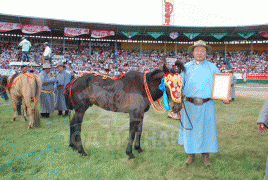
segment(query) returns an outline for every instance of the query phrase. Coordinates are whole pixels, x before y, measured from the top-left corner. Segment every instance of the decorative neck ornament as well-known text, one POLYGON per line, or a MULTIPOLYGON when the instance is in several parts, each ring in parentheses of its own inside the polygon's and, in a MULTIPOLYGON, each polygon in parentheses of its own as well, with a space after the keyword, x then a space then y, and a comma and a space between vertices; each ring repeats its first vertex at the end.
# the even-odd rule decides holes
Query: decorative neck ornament
POLYGON ((161 79, 161 84, 159 85, 159 89, 164 92, 163 93, 164 107, 168 112, 170 110, 168 98, 166 90, 166 85, 170 91, 171 97, 174 102, 181 103, 181 91, 183 84, 182 77, 181 75, 177 73, 176 74, 168 73, 170 74, 165 74, 162 80, 161 79))

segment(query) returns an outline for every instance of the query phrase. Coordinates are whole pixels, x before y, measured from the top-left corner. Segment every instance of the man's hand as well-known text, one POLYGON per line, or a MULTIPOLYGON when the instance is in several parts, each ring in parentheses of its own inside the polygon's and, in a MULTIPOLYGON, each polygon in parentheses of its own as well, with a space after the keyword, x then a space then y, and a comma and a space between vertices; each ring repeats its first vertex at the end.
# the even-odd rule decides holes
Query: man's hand
POLYGON ((261 124, 257 124, 258 129, 260 133, 266 133, 268 129, 263 123, 259 123, 261 124))
POLYGON ((230 104, 231 100, 231 98, 227 100, 223 100, 223 103, 226 104, 230 104))

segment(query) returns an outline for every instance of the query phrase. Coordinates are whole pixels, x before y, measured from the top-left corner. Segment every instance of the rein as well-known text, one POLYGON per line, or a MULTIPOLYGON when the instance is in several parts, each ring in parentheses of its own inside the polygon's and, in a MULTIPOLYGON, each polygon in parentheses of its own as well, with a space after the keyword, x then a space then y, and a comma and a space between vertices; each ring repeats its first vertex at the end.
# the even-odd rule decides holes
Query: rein
POLYGON ((155 105, 150 93, 146 79, 146 73, 147 73, 145 70, 144 77, 144 82, 146 93, 150 102, 156 111, 161 113, 166 112, 165 110, 160 104, 158 99, 157 102, 159 106, 160 106, 162 110, 163 110, 165 111, 162 111, 157 108, 156 105, 155 105))
POLYGON ((13 81, 12 85, 11 83, 10 85, 13 74, 10 78, 10 79, 8 83, 8 85, 3 92, 0 93, 1 96, 3 93, 4 93, 16 83, 19 79, 17 77, 15 81, 13 81))

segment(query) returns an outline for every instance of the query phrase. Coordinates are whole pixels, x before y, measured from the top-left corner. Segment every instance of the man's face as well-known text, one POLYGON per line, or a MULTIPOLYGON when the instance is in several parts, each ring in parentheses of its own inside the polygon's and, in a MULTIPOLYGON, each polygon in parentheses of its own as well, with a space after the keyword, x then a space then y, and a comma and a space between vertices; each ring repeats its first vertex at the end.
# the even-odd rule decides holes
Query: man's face
POLYGON ((196 47, 195 46, 193 53, 193 55, 196 61, 200 62, 204 61, 204 60, 206 57, 206 47, 200 46, 196 47))
POLYGON ((56 68, 59 72, 60 74, 63 70, 63 66, 59 66, 56 68))

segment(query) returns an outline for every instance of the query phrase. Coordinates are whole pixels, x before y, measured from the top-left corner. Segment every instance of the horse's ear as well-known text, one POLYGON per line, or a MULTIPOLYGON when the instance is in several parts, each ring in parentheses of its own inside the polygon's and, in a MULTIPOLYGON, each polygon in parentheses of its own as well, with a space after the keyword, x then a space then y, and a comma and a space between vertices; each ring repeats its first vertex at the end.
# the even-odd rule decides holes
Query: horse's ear
POLYGON ((167 67, 165 63, 163 66, 163 70, 165 74, 169 73, 169 69, 167 67))
POLYGON ((179 70, 179 73, 184 72, 185 72, 185 67, 181 61, 176 61, 175 64, 175 66, 177 66, 179 70))

